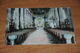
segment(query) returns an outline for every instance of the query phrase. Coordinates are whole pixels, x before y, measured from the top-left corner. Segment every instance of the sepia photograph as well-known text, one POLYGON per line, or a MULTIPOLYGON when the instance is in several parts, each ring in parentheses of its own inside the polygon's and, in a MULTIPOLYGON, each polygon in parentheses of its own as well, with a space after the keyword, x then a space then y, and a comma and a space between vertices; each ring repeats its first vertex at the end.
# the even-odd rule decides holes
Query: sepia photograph
POLYGON ((7 8, 6 11, 6 30, 5 41, 5 45, 39 45, 54 44, 74 44, 76 43, 74 31, 74 26, 72 20, 71 12, 71 8, 69 7, 52 7, 48 8, 7 8))

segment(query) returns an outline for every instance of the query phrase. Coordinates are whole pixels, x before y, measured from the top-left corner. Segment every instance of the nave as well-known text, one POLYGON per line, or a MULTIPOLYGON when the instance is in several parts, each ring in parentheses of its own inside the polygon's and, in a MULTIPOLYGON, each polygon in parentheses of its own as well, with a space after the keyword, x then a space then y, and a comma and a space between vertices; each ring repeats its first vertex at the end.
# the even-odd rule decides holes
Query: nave
POLYGON ((71 15, 70 8, 62 7, 57 8, 57 7, 55 8, 8 8, 7 11, 6 27, 6 31, 5 44, 8 45, 31 45, 35 44, 33 45, 42 44, 71 44, 76 43, 75 40, 74 29, 73 27, 71 15))
MULTIPOLYGON (((40 30, 34 29, 26 29, 28 30, 23 30, 23 33, 21 29, 21 31, 18 31, 13 33, 9 33, 6 35, 12 35, 13 34, 17 35, 17 37, 14 42, 14 45, 35 45, 42 44, 40 45, 45 44, 70 44, 75 43, 74 37, 75 37, 73 32, 69 31, 71 32, 57 29, 44 29, 40 30), (72 41, 70 42, 65 41, 67 40, 63 35, 65 34, 70 35, 71 34, 72 35, 69 41, 72 41), (21 34, 20 35, 20 33, 21 33, 21 34)), ((9 39, 8 41, 8 45, 11 45, 11 43, 9 39)), ((70 37, 70 36, 69 35, 69 37, 70 37)))
POLYGON ((22 45, 26 45, 35 44, 51 44, 50 39, 49 39, 47 34, 45 33, 48 33, 43 30, 36 30, 31 34, 29 36, 22 45))

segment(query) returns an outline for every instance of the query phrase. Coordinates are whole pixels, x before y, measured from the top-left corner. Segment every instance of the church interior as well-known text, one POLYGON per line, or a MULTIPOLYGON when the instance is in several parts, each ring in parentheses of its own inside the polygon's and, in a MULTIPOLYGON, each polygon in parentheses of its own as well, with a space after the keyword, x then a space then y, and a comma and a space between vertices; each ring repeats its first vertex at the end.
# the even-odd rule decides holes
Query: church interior
POLYGON ((71 44, 76 43, 75 38, 74 30, 72 20, 71 11, 70 13, 70 8, 68 7, 57 7, 53 8, 7 8, 7 12, 6 23, 6 29, 5 44, 8 45, 30 45, 45 44, 71 44))

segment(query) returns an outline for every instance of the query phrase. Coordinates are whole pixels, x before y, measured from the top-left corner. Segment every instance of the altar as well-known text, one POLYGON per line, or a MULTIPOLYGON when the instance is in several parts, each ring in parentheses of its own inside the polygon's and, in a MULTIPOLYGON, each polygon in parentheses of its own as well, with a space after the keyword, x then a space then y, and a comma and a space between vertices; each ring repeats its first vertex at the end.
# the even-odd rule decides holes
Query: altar
POLYGON ((34 24, 35 22, 35 26, 37 30, 42 30, 44 27, 44 19, 40 17, 38 17, 37 19, 36 17, 34 24))

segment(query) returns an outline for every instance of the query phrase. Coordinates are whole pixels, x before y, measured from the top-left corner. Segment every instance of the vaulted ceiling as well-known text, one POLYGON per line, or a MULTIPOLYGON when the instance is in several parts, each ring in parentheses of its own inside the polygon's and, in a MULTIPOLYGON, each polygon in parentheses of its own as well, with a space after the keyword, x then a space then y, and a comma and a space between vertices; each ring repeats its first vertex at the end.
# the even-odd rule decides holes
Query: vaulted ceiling
POLYGON ((50 8, 29 8, 32 14, 37 15, 42 15, 48 13, 48 12, 50 8))

